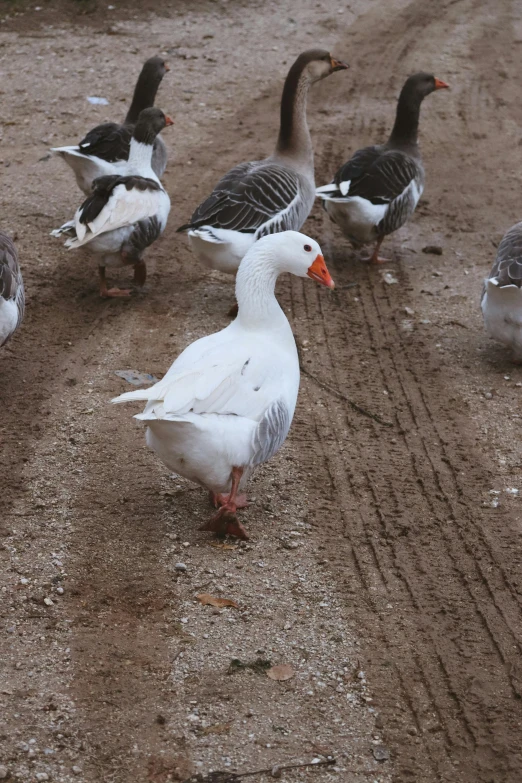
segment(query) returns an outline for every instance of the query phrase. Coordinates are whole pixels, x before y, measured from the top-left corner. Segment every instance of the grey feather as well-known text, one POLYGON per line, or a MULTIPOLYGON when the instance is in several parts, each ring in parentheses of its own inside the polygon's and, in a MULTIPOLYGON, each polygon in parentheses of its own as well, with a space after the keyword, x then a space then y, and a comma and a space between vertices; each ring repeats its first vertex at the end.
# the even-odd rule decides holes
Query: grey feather
POLYGON ((219 181, 211 195, 196 209, 189 223, 181 227, 178 231, 201 228, 205 226, 255 234, 257 239, 269 233, 275 233, 286 230, 299 230, 304 222, 313 204, 314 191, 307 179, 292 169, 277 162, 267 160, 240 164, 232 169, 219 181))
POLYGON ((498 246, 497 255, 488 278, 496 278, 500 286, 515 285, 522 288, 522 221, 509 228, 498 246))
POLYGON ((287 406, 279 399, 268 408, 259 423, 254 435, 254 454, 251 465, 256 466, 269 460, 280 448, 283 444, 288 434, 291 422, 291 418, 287 406))
POLYGON ((154 216, 147 219, 142 220, 135 224, 133 232, 122 246, 122 254, 124 254, 127 261, 136 262, 140 261, 144 250, 156 241, 161 234, 161 224, 157 217, 154 216))
POLYGON ((18 257, 16 249, 11 239, 5 234, 0 231, 0 297, 7 301, 14 301, 16 305, 18 313, 18 319, 14 331, 18 328, 23 318, 25 309, 25 293, 23 281, 18 261, 18 257))

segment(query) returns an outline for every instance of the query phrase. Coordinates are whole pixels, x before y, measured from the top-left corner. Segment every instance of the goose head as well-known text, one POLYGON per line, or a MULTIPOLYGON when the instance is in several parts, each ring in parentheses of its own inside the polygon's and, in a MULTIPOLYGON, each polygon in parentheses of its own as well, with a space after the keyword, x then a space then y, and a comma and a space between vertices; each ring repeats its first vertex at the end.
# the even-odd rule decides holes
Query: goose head
POLYGON ((321 80, 336 71, 347 69, 349 66, 345 63, 333 57, 327 50, 317 49, 312 49, 304 52, 298 57, 294 65, 303 73, 307 75, 311 83, 321 80))
POLYGON ((153 107, 153 108, 144 109, 140 114, 134 130, 133 137, 136 141, 145 144, 153 144, 155 139, 160 132, 166 127, 174 124, 170 117, 166 116, 162 110, 153 107))
POLYGON ((262 237, 252 248, 258 248, 263 255, 269 255, 279 274, 286 272, 301 277, 308 277, 333 290, 335 285, 327 269, 320 246, 315 240, 297 231, 286 231, 262 237))
POLYGON ((405 95, 411 96, 411 99, 415 101, 422 101, 426 96, 439 89, 449 88, 449 84, 435 77, 434 75, 422 72, 419 72, 409 77, 405 83, 402 92, 405 95))
POLYGON ((159 84, 165 75, 170 69, 166 61, 161 56, 155 56, 150 58, 144 63, 141 74, 141 77, 150 84, 155 83, 159 84))

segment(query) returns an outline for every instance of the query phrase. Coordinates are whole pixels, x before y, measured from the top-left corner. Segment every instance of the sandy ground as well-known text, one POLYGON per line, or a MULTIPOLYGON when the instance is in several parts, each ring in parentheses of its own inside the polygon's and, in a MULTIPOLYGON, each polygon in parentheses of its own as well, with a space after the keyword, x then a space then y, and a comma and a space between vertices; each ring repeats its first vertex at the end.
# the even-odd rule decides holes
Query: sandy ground
MULTIPOLYGON (((334 756, 335 766, 284 773, 286 781, 519 783, 522 760, 521 498, 509 490, 520 489, 522 372, 483 333, 478 303, 482 284, 503 231, 520 218, 519 171, 522 164, 519 50, 522 42, 522 12, 515 2, 478 0, 313 2, 198 2, 99 6, 86 2, 3 4, 0 31, 0 97, 1 228, 16 235, 29 300, 23 327, 0 356, 2 516, 0 523, 1 602, 0 779, 90 783, 167 783, 218 769, 243 772, 334 756), (430 70, 453 86, 425 100, 420 130, 427 172, 427 188, 413 221, 385 243, 391 264, 383 270, 364 267, 318 206, 304 228, 320 242, 338 289, 332 294, 302 279, 280 280, 279 297, 292 322, 306 368, 291 436, 279 456, 256 475, 250 491, 255 501, 242 516, 253 540, 220 547, 197 527, 211 512, 201 491, 170 475, 147 450, 132 408, 111 408, 110 397, 131 388, 113 372, 131 368, 160 375, 190 340, 223 327, 233 291, 230 280, 200 268, 175 230, 230 164, 268 154, 275 140, 281 82, 296 54, 314 44, 327 47, 352 65, 314 88, 309 105, 319 184, 358 146, 384 139, 403 79, 414 70, 430 70), (98 121, 121 118, 143 59, 160 51, 172 64, 156 102, 177 120, 164 136, 171 150, 166 182, 173 204, 167 233, 149 254, 148 291, 127 302, 99 300, 95 268, 48 236, 79 204, 80 194, 63 162, 48 157, 48 146, 75 141, 98 121), (265 662, 291 664, 296 675, 282 683, 266 677, 265 662), (240 608, 212 609, 194 599, 201 592, 233 599, 240 608), (107 97, 107 108, 88 104, 91 95, 107 97), (440 257, 421 252, 429 244, 442 248, 440 257), (379 417, 376 421, 353 408, 350 401, 379 417)), ((261 772, 245 780, 272 780, 261 772)))

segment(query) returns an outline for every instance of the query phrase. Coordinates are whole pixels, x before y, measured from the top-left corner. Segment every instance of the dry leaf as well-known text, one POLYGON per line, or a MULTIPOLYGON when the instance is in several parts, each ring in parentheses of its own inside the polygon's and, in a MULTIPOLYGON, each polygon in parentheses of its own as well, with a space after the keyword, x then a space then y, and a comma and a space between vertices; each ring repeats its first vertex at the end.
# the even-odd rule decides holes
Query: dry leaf
POLYGON ((228 733, 232 725, 231 723, 224 723, 222 724, 216 724, 206 727, 201 730, 201 734, 205 735, 216 734, 218 735, 228 733))
POLYGON ((295 675, 295 671, 291 665, 287 664, 280 664, 274 666, 267 670, 266 674, 270 679, 278 681, 285 681, 291 679, 295 675))
POLYGON ((239 606, 233 599, 215 597, 207 593, 197 594, 196 598, 199 602, 204 605, 209 605, 214 607, 221 608, 228 606, 235 608, 239 608, 239 606))

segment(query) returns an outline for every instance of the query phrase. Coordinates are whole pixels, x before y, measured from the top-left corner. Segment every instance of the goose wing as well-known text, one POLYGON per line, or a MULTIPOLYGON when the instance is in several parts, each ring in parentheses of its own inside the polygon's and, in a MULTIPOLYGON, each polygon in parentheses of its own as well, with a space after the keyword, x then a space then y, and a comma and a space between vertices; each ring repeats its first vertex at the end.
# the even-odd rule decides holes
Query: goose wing
POLYGON ((189 222, 177 230, 181 231, 209 226, 247 233, 254 233, 261 229, 259 235, 285 230, 293 227, 291 219, 300 198, 300 182, 296 172, 276 163, 252 162, 241 164, 230 170, 219 182, 210 196, 197 208, 189 222))
POLYGON ((384 205, 392 202, 404 193, 407 188, 420 176, 419 165, 411 156, 397 150, 388 150, 379 146, 372 146, 357 151, 348 162, 343 165, 337 172, 332 184, 318 189, 318 195, 323 197, 341 201, 356 197, 360 197, 376 205, 384 205))
POLYGON ((115 123, 109 122, 98 125, 89 132, 79 144, 79 150, 84 154, 98 157, 108 162, 113 162, 121 160, 128 160, 130 148, 130 143, 132 136, 133 126, 129 125, 119 125, 115 123))
POLYGON ((489 276, 491 278, 496 278, 500 286, 515 285, 522 289, 522 221, 508 230, 501 241, 498 248, 497 255, 489 276))
POLYGON ((25 294, 22 276, 19 265, 17 251, 11 239, 5 234, 0 231, 0 297, 6 300, 14 301, 17 307, 18 313, 17 329, 21 322, 24 314, 25 304, 25 294))
POLYGON ((76 212, 75 221, 76 237, 66 243, 68 247, 77 247, 90 241, 97 235, 123 227, 129 226, 156 215, 160 212, 163 201, 168 200, 165 191, 156 181, 145 177, 112 175, 97 179, 94 183, 94 192, 84 202, 76 212))

